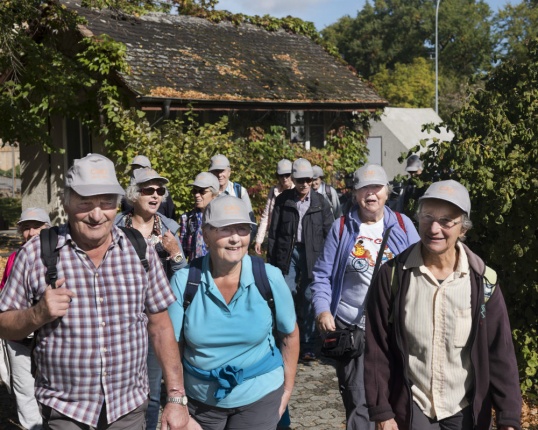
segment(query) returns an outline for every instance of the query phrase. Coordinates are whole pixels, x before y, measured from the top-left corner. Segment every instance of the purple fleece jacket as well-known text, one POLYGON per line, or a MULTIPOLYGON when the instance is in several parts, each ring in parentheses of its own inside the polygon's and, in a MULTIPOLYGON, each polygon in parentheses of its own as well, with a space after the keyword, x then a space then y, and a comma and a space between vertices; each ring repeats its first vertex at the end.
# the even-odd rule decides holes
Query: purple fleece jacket
MULTIPOLYGON (((316 315, 328 310, 335 317, 342 290, 343 278, 348 258, 356 240, 360 228, 361 222, 358 216, 358 206, 355 206, 346 217, 344 228, 340 240, 340 218, 334 222, 325 241, 323 252, 318 258, 313 270, 313 280, 310 286, 313 296, 312 300, 316 315)), ((402 214, 405 227, 405 231, 400 227, 396 214, 385 205, 384 210, 384 224, 383 233, 388 227, 392 226, 388 241, 388 246, 394 253, 398 254, 419 240, 419 236, 411 220, 406 216, 402 214)))

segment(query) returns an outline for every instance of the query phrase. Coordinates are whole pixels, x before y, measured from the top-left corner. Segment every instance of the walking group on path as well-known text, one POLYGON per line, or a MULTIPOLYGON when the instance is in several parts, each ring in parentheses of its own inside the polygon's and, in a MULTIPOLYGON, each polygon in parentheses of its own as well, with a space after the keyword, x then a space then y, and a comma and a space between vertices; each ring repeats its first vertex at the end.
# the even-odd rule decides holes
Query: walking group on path
MULTIPOLYGON (((418 194, 417 229, 409 217, 387 206, 391 190, 386 173, 380 165, 367 164, 354 171, 351 200, 341 206, 336 190, 323 181, 324 171, 305 159, 281 160, 276 167, 277 185, 271 189, 258 227, 246 188, 230 180, 231 166, 224 154, 213 155, 208 171, 199 173, 191 183, 194 209, 177 217, 167 189, 168 179, 152 169, 148 159, 140 155, 133 160, 129 187, 125 190, 119 185, 113 162, 100 154, 89 154, 68 168, 62 199, 68 222, 53 228, 45 210, 31 207, 22 212, 18 227, 26 243, 9 258, 0 291, 0 334, 10 367, 8 382, 14 393, 20 424, 31 430, 112 429, 240 429, 331 428, 397 430, 485 430, 491 427, 493 407, 498 430, 519 429, 522 403, 517 366, 506 307, 495 273, 462 242, 471 227, 471 200, 465 186, 453 180, 439 181, 418 194), (320 365, 320 353, 335 360, 335 381, 345 412, 345 424, 337 413, 318 413, 309 421, 294 401, 295 395, 321 406, 332 387, 307 383, 293 391, 305 368, 322 370, 325 380, 329 366, 320 365), (261 254, 267 233, 267 264, 248 250, 261 254)), ((416 159, 407 164, 415 172, 416 159)))

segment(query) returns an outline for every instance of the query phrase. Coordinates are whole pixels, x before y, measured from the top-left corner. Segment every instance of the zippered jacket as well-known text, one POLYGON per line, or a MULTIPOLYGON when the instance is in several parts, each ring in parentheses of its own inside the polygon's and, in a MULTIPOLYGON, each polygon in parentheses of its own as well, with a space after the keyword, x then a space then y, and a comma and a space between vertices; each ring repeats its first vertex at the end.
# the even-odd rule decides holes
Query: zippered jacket
MULTIPOLYGON (((355 206, 346 217, 341 234, 340 233, 340 218, 335 221, 324 244, 324 248, 314 267, 313 274, 313 280, 310 286, 313 294, 313 304, 316 316, 325 311, 329 311, 335 316, 341 298, 343 281, 348 259, 354 246, 362 224, 359 217, 352 215, 357 213, 359 206, 355 206)), ((400 253, 419 240, 419 236, 411 220, 406 216, 402 214, 402 220, 405 227, 405 231, 399 224, 396 214, 385 205, 383 220, 383 234, 389 226, 391 229, 387 244, 394 254, 400 253)), ((368 285, 363 287, 367 289, 368 285)))
MULTIPOLYGON (((284 191, 276 198, 269 230, 268 251, 268 262, 280 269, 284 275, 288 274, 293 250, 296 242, 299 219, 299 215, 294 198, 296 192, 294 188, 284 191)), ((308 278, 311 279, 314 264, 322 250, 324 242, 334 220, 330 203, 320 194, 311 189, 310 196, 310 205, 302 220, 302 235, 306 254, 308 278)))

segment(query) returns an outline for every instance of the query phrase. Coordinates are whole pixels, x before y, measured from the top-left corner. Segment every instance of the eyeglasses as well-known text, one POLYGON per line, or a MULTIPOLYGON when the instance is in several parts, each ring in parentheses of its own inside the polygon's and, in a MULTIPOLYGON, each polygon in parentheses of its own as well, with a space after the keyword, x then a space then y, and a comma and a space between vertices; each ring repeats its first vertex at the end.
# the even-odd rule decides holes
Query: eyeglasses
POLYGON ((279 174, 278 177, 281 178, 289 178, 291 175, 291 173, 287 173, 285 174, 279 174))
POLYGON ((191 191, 192 196, 193 195, 200 194, 202 196, 203 196, 210 191, 209 189, 195 188, 194 187, 191 191))
POLYGON ((164 196, 166 192, 166 188, 164 187, 157 187, 159 188, 151 187, 145 187, 139 189, 142 195, 148 196, 152 196, 155 192, 160 196, 164 196))
POLYGON ((294 181, 300 184, 309 183, 311 183, 313 179, 311 178, 298 178, 294 181))
POLYGON ((236 233, 240 236, 245 236, 250 235, 251 231, 251 229, 250 225, 229 225, 231 226, 220 227, 216 227, 214 228, 220 235, 225 236, 230 236, 236 233))
POLYGON ((456 221, 450 218, 446 217, 435 218, 431 215, 427 214, 419 214, 418 216, 419 222, 429 225, 436 221, 439 224, 441 228, 446 230, 450 229, 456 225, 462 223, 462 221, 456 221))

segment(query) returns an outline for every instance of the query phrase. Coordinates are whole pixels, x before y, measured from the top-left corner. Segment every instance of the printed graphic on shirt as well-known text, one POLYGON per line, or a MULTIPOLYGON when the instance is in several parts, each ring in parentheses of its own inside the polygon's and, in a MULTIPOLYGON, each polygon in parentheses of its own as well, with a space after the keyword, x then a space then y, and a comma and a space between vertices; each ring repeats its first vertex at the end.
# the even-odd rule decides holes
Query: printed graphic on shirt
MULTIPOLYGON (((375 238, 359 234, 355 244, 350 254, 349 261, 346 272, 353 271, 361 273, 366 273, 369 269, 373 271, 377 257, 378 252, 383 238, 375 238)), ((382 264, 395 256, 386 245, 382 259, 382 264)))

